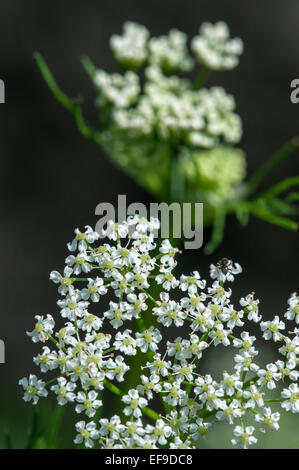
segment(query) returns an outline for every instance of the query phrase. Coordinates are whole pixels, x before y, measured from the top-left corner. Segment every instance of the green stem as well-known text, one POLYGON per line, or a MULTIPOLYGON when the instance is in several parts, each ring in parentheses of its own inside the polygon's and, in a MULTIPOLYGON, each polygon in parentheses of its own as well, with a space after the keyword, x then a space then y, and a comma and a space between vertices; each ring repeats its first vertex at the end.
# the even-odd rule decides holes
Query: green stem
MULTIPOLYGON (((114 394, 118 396, 123 396, 123 392, 116 386, 110 382, 106 379, 105 378, 104 383, 105 388, 114 394)), ((148 407, 143 407, 145 408, 141 408, 142 413, 146 416, 155 421, 158 419, 159 419, 160 415, 150 408, 148 407)))
POLYGON ((81 62, 83 66, 83 67, 91 79, 94 80, 95 75, 97 70, 96 66, 95 66, 88 56, 82 56, 81 58, 81 62))
POLYGON ((256 382, 259 378, 259 376, 255 376, 254 378, 250 379, 246 382, 244 384, 243 389, 247 388, 252 384, 256 382))
POLYGON ((51 384, 56 382, 59 377, 56 377, 50 380, 45 383, 45 387, 46 387, 51 384))
POLYGON ((264 401, 265 403, 278 402, 282 402, 287 400, 287 398, 279 398, 275 399, 265 399, 264 401))
POLYGON ((47 334, 49 340, 59 348, 57 349, 59 349, 63 350, 67 355, 67 349, 61 346, 58 341, 49 334, 47 334))
POLYGON ((299 176, 294 176, 296 177, 291 177, 284 180, 280 182, 257 197, 258 198, 260 198, 264 200, 269 200, 280 194, 285 191, 294 186, 298 186, 299 184, 299 176))
POLYGON ((194 88, 198 90, 204 86, 210 74, 211 70, 205 66, 203 65, 200 70, 194 82, 194 88))
POLYGON ((251 195, 260 185, 265 178, 281 163, 296 150, 299 146, 299 137, 294 137, 270 157, 251 177, 247 183, 245 191, 245 196, 251 195))
POLYGON ((252 213, 253 214, 257 217, 268 222, 281 227, 292 231, 296 231, 298 228, 298 223, 292 220, 285 217, 275 215, 266 208, 258 204, 251 204, 250 209, 252 213))
POLYGON ((85 120, 83 116, 82 110, 80 105, 78 99, 71 99, 61 90, 56 81, 44 59, 41 54, 35 52, 34 57, 41 74, 50 90, 59 103, 68 111, 72 114, 77 125, 78 129, 83 136, 93 141, 99 145, 103 145, 103 138, 101 133, 95 129, 90 126, 85 120))
POLYGON ((223 238, 225 226, 226 216, 226 209, 223 207, 219 207, 215 212, 215 216, 214 216, 212 232, 211 238, 207 245, 205 246, 204 251, 208 255, 212 253, 220 244, 223 238))

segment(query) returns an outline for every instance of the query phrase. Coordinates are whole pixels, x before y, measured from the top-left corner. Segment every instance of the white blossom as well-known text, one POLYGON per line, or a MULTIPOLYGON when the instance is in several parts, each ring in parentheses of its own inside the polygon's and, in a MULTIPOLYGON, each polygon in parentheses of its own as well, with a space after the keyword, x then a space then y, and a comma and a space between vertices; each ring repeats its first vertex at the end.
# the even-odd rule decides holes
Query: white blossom
POLYGON ((227 24, 222 21, 213 24, 206 22, 201 25, 199 35, 193 38, 191 46, 194 53, 200 63, 213 70, 227 70, 232 69, 238 65, 239 60, 238 56, 242 54, 243 50, 243 44, 241 39, 239 38, 230 39, 230 33, 227 24))

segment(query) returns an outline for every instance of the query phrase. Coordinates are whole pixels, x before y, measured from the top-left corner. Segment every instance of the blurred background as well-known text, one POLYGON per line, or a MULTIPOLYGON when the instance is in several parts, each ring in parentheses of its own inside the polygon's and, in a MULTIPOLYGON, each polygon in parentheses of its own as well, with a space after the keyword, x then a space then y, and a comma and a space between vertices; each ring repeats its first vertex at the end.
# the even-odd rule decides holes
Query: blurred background
MULTIPOLYGON (((100 67, 110 72, 116 69, 109 47, 109 37, 114 33, 120 33, 125 20, 137 21, 147 26, 153 35, 160 35, 175 27, 194 37, 201 22, 223 20, 228 23, 233 37, 240 36, 244 42, 245 50, 239 67, 231 72, 213 73, 207 85, 221 85, 236 98, 237 110, 243 120, 244 134, 241 146, 247 154, 248 174, 252 173, 266 158, 291 137, 299 134, 299 106, 290 102, 290 81, 299 77, 299 3, 295 0, 271 0, 243 2, 236 0, 168 0, 158 1, 118 0, 100 1, 54 0, 32 1, 10 0, 1 3, 0 26, 0 77, 6 85, 6 103, 0 106, 0 202, 1 206, 0 255, 1 316, 0 335, 6 345, 6 364, 0 364, 0 448, 9 440, 7 432, 11 433, 13 447, 25 446, 33 408, 22 401, 22 393, 17 384, 19 378, 38 371, 31 359, 39 350, 24 333, 32 329, 34 314, 56 314, 56 287, 48 281, 51 269, 62 269, 66 252, 66 242, 73 239, 73 228, 96 224, 95 207, 100 202, 116 203, 118 194, 126 194, 128 201, 152 202, 147 193, 111 164, 99 148, 79 135, 72 118, 53 98, 42 79, 32 57, 34 50, 42 53, 62 88, 71 96, 83 96, 86 102, 84 110, 90 121, 96 123, 93 88, 80 63, 80 55, 87 54, 100 67)), ((234 284, 234 296, 238 298, 254 290, 260 299, 264 318, 269 319, 277 314, 283 315, 289 293, 298 290, 298 235, 252 218, 245 231, 231 218, 221 248, 209 258, 201 250, 186 252, 182 258, 184 271, 197 269, 206 277, 209 264, 225 256, 239 262, 245 271, 234 284)), ((259 443, 259 447, 299 448, 298 414, 283 418, 279 433, 268 433, 259 443)), ((299 174, 299 151, 267 180, 265 187, 285 177, 299 174)), ((220 424, 205 443, 205 447, 228 447, 232 432, 220 424)), ((230 356, 215 349, 204 366, 206 370, 229 368, 230 356)), ((64 419, 64 431, 58 445, 67 447, 72 445, 73 425, 71 416, 64 419)), ((46 404, 42 412, 46 421, 51 412, 51 404, 46 404)), ((270 349, 266 354, 270 361, 277 358, 270 349)), ((203 239, 209 239, 208 230, 203 239)))

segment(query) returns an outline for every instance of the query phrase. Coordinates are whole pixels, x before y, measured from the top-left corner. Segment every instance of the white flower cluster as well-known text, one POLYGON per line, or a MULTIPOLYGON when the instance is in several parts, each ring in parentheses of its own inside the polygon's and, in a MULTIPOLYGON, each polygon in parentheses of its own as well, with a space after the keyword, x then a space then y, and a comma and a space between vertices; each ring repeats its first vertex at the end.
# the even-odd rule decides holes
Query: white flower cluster
POLYGON ((194 37, 192 41, 191 47, 198 61, 210 69, 215 70, 227 70, 235 68, 239 62, 239 57, 243 51, 243 41, 239 38, 230 39, 230 34, 229 29, 226 23, 219 21, 214 25, 210 23, 206 22, 201 25, 198 36, 194 37))
POLYGON ((154 37, 149 40, 149 62, 154 65, 159 66, 164 71, 169 73, 178 71, 187 72, 193 68, 194 63, 192 59, 188 54, 187 43, 187 38, 186 34, 176 29, 172 29, 167 36, 154 37))
POLYGON ((169 185, 169 168, 174 160, 178 162, 179 170, 186 180, 186 191, 190 199, 197 200, 199 196, 207 204, 218 206, 225 201, 233 198, 245 176, 245 155, 233 147, 240 142, 242 135, 242 121, 237 112, 234 98, 221 87, 204 88, 204 84, 210 70, 222 68, 231 68, 233 63, 237 64, 242 42, 238 39, 230 39, 227 26, 221 22, 214 25, 204 23, 200 30, 200 34, 192 40, 189 47, 187 34, 172 28, 168 34, 152 38, 147 28, 137 23, 125 22, 122 35, 112 35, 110 42, 112 52, 120 67, 120 73, 109 73, 95 67, 92 76, 97 94, 96 103, 98 107, 101 127, 102 144, 110 158, 134 177, 138 182, 160 198, 165 197, 165 185, 169 185), (198 152, 208 152, 198 161, 198 152))
POLYGON ((209 90, 203 89, 199 91, 189 90, 173 77, 168 78, 162 75, 159 69, 152 68, 146 72, 150 78, 145 87, 144 94, 140 99, 135 107, 131 109, 114 109, 113 118, 116 127, 132 136, 145 135, 152 135, 156 132, 159 138, 166 141, 171 141, 191 146, 197 148, 211 148, 222 142, 233 144, 239 142, 242 134, 242 127, 240 117, 234 113, 235 103, 233 96, 227 94, 222 87, 213 87, 209 90))
MULTIPOLYGON (((210 148, 222 141, 228 144, 234 144, 240 141, 242 131, 241 120, 235 112, 235 103, 233 97, 225 93, 224 89, 215 87, 211 90, 204 89, 200 90, 195 89, 191 81, 186 78, 182 78, 174 74, 180 72, 189 72, 194 66, 195 62, 189 54, 187 46, 187 37, 183 32, 173 29, 166 35, 150 38, 148 30, 144 26, 127 21, 124 25, 124 32, 123 36, 113 35, 111 39, 111 46, 116 60, 128 70, 122 74, 109 74, 99 69, 94 76, 94 82, 99 93, 98 106, 103 107, 110 105, 110 125, 113 129, 115 139, 115 130, 122 131, 124 138, 150 136, 154 138, 156 134, 163 140, 192 146, 198 148, 210 148), (141 65, 145 65, 145 81, 142 87, 137 70, 141 65)), ((214 28, 219 29, 219 22, 214 28)), ((204 25, 203 32, 207 31, 204 25)), ((201 40, 206 40, 204 35, 201 40)))
POLYGON ((145 26, 132 22, 125 22, 123 28, 123 36, 113 35, 110 39, 110 45, 115 58, 122 66, 130 68, 137 68, 143 65, 147 58, 147 43, 149 36, 149 32, 145 26))
POLYGON ((109 103, 118 108, 127 108, 135 104, 140 91, 139 78, 134 72, 129 71, 122 75, 117 73, 113 74, 109 74, 102 70, 98 70, 94 78, 95 84, 100 90, 98 101, 99 106, 105 106, 109 103))
MULTIPOLYGON (((72 402, 76 412, 85 416, 76 424, 77 435, 74 442, 91 448, 96 441, 103 448, 198 448, 202 439, 214 423, 224 420, 234 426, 232 443, 245 448, 257 441, 254 427, 246 423, 247 415, 253 415, 260 430, 279 428, 279 413, 271 409, 272 402, 280 402, 283 408, 294 413, 299 412, 298 362, 299 358, 299 327, 286 335, 284 322, 277 316, 271 321, 263 321, 259 311, 259 302, 252 293, 241 299, 239 308, 232 303, 232 290, 227 286, 241 270, 241 266, 225 259, 210 267, 211 286, 196 271, 188 275, 175 276, 177 250, 166 240, 156 247, 154 233, 159 227, 159 220, 133 216, 120 225, 110 221, 104 234, 110 242, 94 246, 100 236, 87 226, 85 232, 76 231, 74 240, 67 245, 71 253, 66 259, 66 266, 62 275, 54 270, 49 277, 57 286, 61 297, 57 303, 65 325, 55 332, 55 320, 51 315, 37 316, 34 330, 28 334, 34 342, 40 341, 43 345, 42 351, 33 359, 43 373, 50 373, 54 376, 45 382, 32 375, 19 381, 24 389, 24 400, 35 404, 51 390, 56 395, 59 406, 72 402), (208 349, 217 346, 235 348, 234 362, 231 371, 223 371, 221 379, 217 381, 210 375, 201 375, 200 360, 208 349), (256 337, 244 328, 245 322, 260 324, 261 334, 266 341, 271 339, 278 345, 279 359, 272 363, 261 366, 257 362, 256 337), (102 392, 105 387, 119 397, 119 411, 108 417, 98 417, 97 411, 102 405, 102 392), (142 369, 134 369, 135 385, 125 393, 120 389, 130 371, 131 358, 138 353, 143 359, 142 369), (160 414, 152 409, 159 399, 164 410, 160 414), (107 308, 102 300, 109 292, 112 297, 107 308), (160 290, 158 298, 153 297, 153 285, 160 290), (278 398, 273 398, 273 389, 277 389, 278 398), (172 292, 182 292, 180 298, 172 292)), ((299 319, 299 296, 292 293, 285 317, 289 320, 299 319)))

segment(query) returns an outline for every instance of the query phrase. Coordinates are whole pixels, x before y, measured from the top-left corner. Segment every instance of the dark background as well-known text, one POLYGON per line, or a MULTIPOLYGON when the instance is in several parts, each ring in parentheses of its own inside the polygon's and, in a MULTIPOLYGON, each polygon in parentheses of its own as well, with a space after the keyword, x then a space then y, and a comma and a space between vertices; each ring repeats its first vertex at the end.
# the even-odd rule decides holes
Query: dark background
MULTIPOLYGON (((0 365, 0 408, 6 408, 7 394, 16 395, 14 410, 22 416, 27 416, 16 381, 31 371, 38 372, 31 360, 39 349, 31 343, 24 331, 33 329, 33 315, 56 313, 56 288, 47 280, 52 269, 62 269, 66 251, 66 242, 72 239, 73 228, 96 223, 94 209, 99 202, 116 202, 117 194, 127 194, 129 202, 138 201, 149 203, 151 199, 146 192, 111 164, 97 146, 79 135, 71 117, 53 98, 42 79, 32 58, 33 52, 37 50, 43 54, 62 88, 71 96, 81 95, 86 98, 85 112, 92 122, 95 117, 93 88, 80 63, 80 56, 87 53, 99 67, 109 71, 116 70, 107 41, 112 34, 121 32, 123 21, 130 20, 145 24, 153 35, 161 35, 174 26, 192 36, 196 35, 200 22, 224 20, 228 23, 233 37, 240 36, 244 42, 245 50, 239 67, 233 71, 213 74, 208 84, 222 85, 236 97, 237 109, 243 120, 244 135, 241 145, 246 151, 249 175, 275 150, 294 135, 298 135, 299 105, 290 104, 290 80, 299 77, 299 2, 295 0, 205 1, 170 0, 158 1, 125 0, 95 1, 57 0, 29 1, 5 0, 0 5, 0 77, 6 84, 6 104, 0 106, 0 202, 1 206, 0 257, 1 314, 0 335, 6 346, 6 365, 0 365)), ((206 277, 209 263, 226 256, 241 263, 245 271, 235 284, 235 293, 241 297, 254 290, 262 302, 264 318, 284 313, 288 295, 298 288, 298 235, 252 218, 245 231, 231 218, 221 249, 210 258, 204 256, 202 250, 184 254, 184 270, 199 269, 206 277)), ((266 185, 299 173, 299 151, 268 179, 266 185)))

